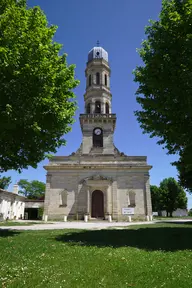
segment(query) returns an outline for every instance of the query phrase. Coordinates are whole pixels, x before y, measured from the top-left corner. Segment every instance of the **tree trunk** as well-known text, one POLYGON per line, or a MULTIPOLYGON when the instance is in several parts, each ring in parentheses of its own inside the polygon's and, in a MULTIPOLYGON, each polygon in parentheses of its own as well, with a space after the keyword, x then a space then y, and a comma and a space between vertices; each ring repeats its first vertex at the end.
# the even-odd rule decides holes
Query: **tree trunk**
POLYGON ((170 215, 170 217, 174 217, 172 215, 173 212, 171 210, 170 215))
POLYGON ((168 215, 168 211, 166 211, 166 217, 170 216, 168 215))

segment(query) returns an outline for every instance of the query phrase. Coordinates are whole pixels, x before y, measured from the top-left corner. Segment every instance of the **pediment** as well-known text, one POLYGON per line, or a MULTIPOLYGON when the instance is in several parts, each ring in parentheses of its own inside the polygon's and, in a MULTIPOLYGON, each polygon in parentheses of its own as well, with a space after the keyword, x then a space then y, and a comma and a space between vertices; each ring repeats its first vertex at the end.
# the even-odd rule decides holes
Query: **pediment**
POLYGON ((95 181, 99 182, 104 181, 112 182, 113 180, 112 178, 108 177, 98 174, 94 175, 93 175, 89 177, 84 178, 81 182, 82 183, 89 181, 95 181))

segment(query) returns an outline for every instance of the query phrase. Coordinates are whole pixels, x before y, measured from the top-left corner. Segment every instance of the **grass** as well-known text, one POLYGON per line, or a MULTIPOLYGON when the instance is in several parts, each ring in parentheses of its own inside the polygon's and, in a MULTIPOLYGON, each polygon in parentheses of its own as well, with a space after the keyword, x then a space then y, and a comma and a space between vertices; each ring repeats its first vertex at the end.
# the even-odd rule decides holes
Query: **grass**
POLYGON ((191 287, 192 279, 192 225, 188 224, 153 224, 155 225, 128 226, 130 227, 122 230, 91 230, 87 231, 71 230, 27 231, 0 230, 0 287, 13 288, 19 287, 31 288, 35 287, 58 288, 79 287, 77 288, 114 287, 157 288, 161 287, 170 288, 186 288, 191 287))
POLYGON ((4 222, 0 222, 0 227, 5 226, 28 226, 36 224, 45 224, 45 222, 39 222, 41 221, 37 222, 20 222, 14 221, 16 222, 12 221, 2 221, 4 222))
POLYGON ((160 216, 153 216, 153 220, 180 220, 187 219, 192 220, 192 216, 182 216, 178 217, 180 216, 176 217, 172 217, 160 216))

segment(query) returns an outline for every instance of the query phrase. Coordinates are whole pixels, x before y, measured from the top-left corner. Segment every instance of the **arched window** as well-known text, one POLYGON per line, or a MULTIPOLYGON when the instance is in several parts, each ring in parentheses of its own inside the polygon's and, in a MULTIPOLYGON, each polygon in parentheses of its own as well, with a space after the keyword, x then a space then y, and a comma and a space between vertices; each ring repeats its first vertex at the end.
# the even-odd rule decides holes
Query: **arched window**
POLYGON ((90 114, 90 109, 91 111, 90 107, 90 103, 87 104, 87 109, 86 110, 87 114, 90 114))
POLYGON ((67 196, 68 194, 66 190, 64 190, 60 192, 60 207, 67 207, 67 196))
POLYGON ((93 131, 93 147, 103 147, 103 130, 100 128, 95 128, 93 131))
POLYGON ((107 87, 107 75, 105 73, 105 84, 107 87))
POLYGON ((106 111, 106 114, 109 114, 109 104, 107 103, 106 102, 105 106, 106 110, 105 108, 106 111))
POLYGON ((95 104, 95 112, 96 114, 100 114, 101 112, 101 103, 98 101, 96 101, 95 104))
POLYGON ((129 193, 129 207, 135 207, 136 205, 135 196, 135 192, 131 191, 129 193))
POLYGON ((91 78, 92 78, 90 74, 89 76, 89 86, 91 86, 92 82, 91 84, 92 80, 91 78))
POLYGON ((99 85, 100 83, 100 75, 97 71, 96 76, 96 84, 99 85))

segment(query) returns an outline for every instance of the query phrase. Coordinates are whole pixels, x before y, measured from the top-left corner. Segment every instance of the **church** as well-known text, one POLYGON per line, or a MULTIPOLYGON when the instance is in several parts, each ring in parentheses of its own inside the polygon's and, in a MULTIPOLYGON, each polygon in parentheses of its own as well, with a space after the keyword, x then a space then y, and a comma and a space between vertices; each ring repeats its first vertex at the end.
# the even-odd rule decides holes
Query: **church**
POLYGON ((121 221, 126 221, 129 215, 137 219, 145 219, 152 215, 149 175, 149 171, 153 166, 147 165, 147 156, 128 156, 118 150, 115 146, 113 140, 117 117, 112 108, 112 95, 110 89, 110 74, 111 72, 108 60, 108 53, 101 47, 94 47, 88 54, 88 59, 85 70, 86 82, 86 90, 84 96, 84 114, 80 114, 79 120, 82 133, 82 143, 77 151, 68 156, 56 156, 52 157, 48 164, 43 167, 47 170, 45 199, 44 208, 44 217, 49 220, 62 220, 64 219, 81 220, 86 216, 90 221, 95 219, 108 220, 110 216, 112 220, 121 221))

